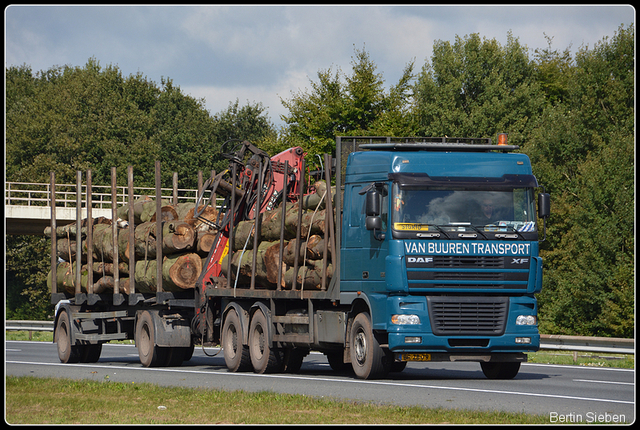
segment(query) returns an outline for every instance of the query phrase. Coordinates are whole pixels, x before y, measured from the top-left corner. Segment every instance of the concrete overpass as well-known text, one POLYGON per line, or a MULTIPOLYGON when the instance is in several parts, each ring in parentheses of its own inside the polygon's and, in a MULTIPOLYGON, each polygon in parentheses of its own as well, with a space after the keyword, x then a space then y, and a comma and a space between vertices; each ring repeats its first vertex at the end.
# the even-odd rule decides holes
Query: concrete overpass
MULTIPOLYGON (((33 183, 5 182, 5 222, 6 234, 36 235, 44 235, 44 228, 51 225, 51 206, 50 183, 33 183)), ((56 200, 56 222, 58 226, 64 225, 76 221, 76 205, 77 185, 56 184, 55 190, 56 200)), ((110 219, 112 214, 111 203, 111 186, 92 185, 92 218, 102 216, 110 219)), ((162 197, 171 201, 176 195, 179 202, 196 202, 197 190, 162 188, 162 197)), ((116 205, 121 206, 128 202, 128 191, 126 186, 118 186, 116 192, 116 205)), ((155 188, 134 187, 134 199, 147 194, 155 198, 155 188)), ((86 185, 81 185, 81 217, 86 219, 86 185)))

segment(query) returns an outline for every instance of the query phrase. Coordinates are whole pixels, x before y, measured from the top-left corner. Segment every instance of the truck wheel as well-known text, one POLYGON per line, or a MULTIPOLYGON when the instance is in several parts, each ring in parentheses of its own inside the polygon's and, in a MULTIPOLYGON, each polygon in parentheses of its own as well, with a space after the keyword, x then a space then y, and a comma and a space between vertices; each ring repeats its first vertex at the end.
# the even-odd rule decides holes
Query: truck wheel
POLYGON ((195 346, 192 342, 191 345, 188 347, 183 347, 184 353, 184 361, 189 361, 192 357, 194 352, 195 346))
POLYGON ((383 377, 389 370, 385 363, 385 355, 373 333, 371 321, 368 313, 361 313, 356 316, 352 325, 350 336, 350 344, 351 363, 357 377, 363 379, 373 379, 383 377))
POLYGON ((143 311, 140 315, 137 322, 135 339, 141 363, 146 367, 154 367, 165 364, 167 351, 165 349, 158 347, 155 343, 155 333, 152 315, 147 311, 143 311))
POLYGON ((266 317, 261 310, 257 310, 254 314, 250 324, 249 339, 249 351, 252 365, 255 373, 261 374, 266 373, 270 373, 276 371, 282 367, 282 360, 279 351, 269 346, 268 331, 268 325, 266 317))
POLYGON ((403 372, 406 367, 408 362, 404 361, 396 362, 395 361, 391 363, 389 371, 392 372, 403 372))
POLYGON ((488 379, 512 379, 516 376, 519 371, 520 367, 520 362, 481 362, 481 367, 484 374, 488 379))
POLYGON ((304 359, 309 352, 309 350, 301 348, 288 348, 284 353, 284 371, 287 373, 299 373, 304 359))
POLYGON ((80 362, 85 363, 94 363, 98 361, 100 357, 102 348, 102 344, 98 343, 99 344, 90 344, 82 345, 81 355, 80 362))
POLYGON ((225 363, 228 369, 233 372, 242 371, 246 371, 250 369, 251 363, 248 346, 243 345, 243 335, 239 317, 234 309, 228 312, 223 326, 222 337, 222 344, 225 363))
POLYGON ((59 358, 62 363, 76 363, 80 361, 81 355, 81 351, 80 346, 75 345, 71 345, 71 328, 69 315, 66 310, 62 310, 59 315, 56 327, 55 340, 59 358))
POLYGON ((164 365, 168 367, 177 367, 181 365, 184 360, 185 352, 186 347, 166 347, 165 361, 164 365))
POLYGON ((343 358, 343 351, 331 351, 325 353, 330 366, 333 371, 338 372, 348 372, 352 371, 351 363, 344 363, 343 358))

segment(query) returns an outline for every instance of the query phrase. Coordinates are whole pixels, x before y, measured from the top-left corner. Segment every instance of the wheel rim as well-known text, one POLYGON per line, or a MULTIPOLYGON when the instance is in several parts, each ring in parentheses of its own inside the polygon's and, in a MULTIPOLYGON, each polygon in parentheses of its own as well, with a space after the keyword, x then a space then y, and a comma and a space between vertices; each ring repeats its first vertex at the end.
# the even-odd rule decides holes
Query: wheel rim
POLYGON ((230 358, 235 358, 238 352, 238 334, 236 329, 234 325, 230 325, 227 330, 225 338, 225 349, 228 349, 230 358))
POLYGON ((366 359, 367 347, 367 343, 365 333, 359 330, 354 340, 355 356, 356 360, 359 365, 364 365, 366 359))
POLYGON ((258 353, 255 354, 257 359, 261 359, 264 355, 265 347, 265 335, 261 325, 257 325, 254 330, 255 334, 253 337, 253 352, 258 353))

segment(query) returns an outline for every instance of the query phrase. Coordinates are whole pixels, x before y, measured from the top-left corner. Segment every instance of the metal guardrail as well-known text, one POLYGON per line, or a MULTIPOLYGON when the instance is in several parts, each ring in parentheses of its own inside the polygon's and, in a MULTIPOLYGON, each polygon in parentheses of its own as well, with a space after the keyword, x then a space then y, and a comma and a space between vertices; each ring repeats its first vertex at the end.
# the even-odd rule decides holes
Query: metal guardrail
MULTIPOLYGON (((540 350, 555 350, 576 351, 606 353, 635 354, 635 339, 577 336, 552 335, 541 334, 540 350)), ((26 321, 10 320, 5 322, 5 330, 20 331, 48 331, 52 332, 54 328, 52 321, 26 321)))
POLYGON ((616 338, 577 336, 555 335, 548 335, 542 334, 540 341, 540 349, 549 350, 560 350, 590 352, 630 354, 635 354, 635 339, 616 338))
POLYGON ((14 331, 46 331, 53 332, 54 330, 53 321, 32 321, 7 320, 5 323, 5 330, 14 331))

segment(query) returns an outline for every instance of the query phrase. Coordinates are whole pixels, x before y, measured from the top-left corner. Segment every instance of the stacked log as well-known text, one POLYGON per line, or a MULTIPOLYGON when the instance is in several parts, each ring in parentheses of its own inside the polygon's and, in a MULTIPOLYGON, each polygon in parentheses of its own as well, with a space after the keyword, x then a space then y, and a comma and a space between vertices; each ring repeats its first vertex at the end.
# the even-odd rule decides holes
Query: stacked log
MULTIPOLYGON (((321 289, 324 274, 329 281, 332 274, 330 246, 325 246, 327 225, 324 194, 326 189, 324 182, 316 182, 316 195, 303 196, 302 214, 299 203, 281 203, 280 207, 263 213, 260 218, 259 246, 253 251, 255 220, 240 221, 234 228, 234 238, 231 250, 222 261, 223 276, 227 276, 228 263, 231 257, 231 272, 227 287, 250 288, 252 275, 257 289, 292 289, 295 279, 296 289, 321 289), (282 233, 282 204, 287 204, 282 233), (283 256, 280 260, 281 235, 283 256), (329 251, 325 257, 325 247, 329 251)), ((56 228, 58 265, 56 274, 49 273, 48 282, 50 287, 54 278, 59 291, 75 294, 76 238, 78 233, 82 239, 81 291, 87 292, 89 272, 93 274, 93 293, 113 292, 117 273, 120 293, 130 294, 130 278, 135 279, 135 293, 155 293, 157 284, 156 233, 156 202, 147 195, 133 202, 118 209, 117 241, 113 243, 113 228, 111 220, 103 218, 82 221, 80 228, 72 224, 56 228), (129 219, 129 210, 133 210, 134 226, 134 250, 129 250, 129 228, 123 220, 129 219), (89 228, 92 232, 92 250, 87 250, 86 234, 89 228), (129 267, 131 251, 135 253, 135 268, 129 267), (87 267, 88 251, 92 254, 93 267, 87 267), (118 265, 113 264, 117 254, 118 265)), ((195 204, 168 205, 163 203, 161 208, 162 228, 162 291, 179 291, 193 289, 217 236, 216 223, 218 219, 217 209, 209 206, 199 208, 200 218, 194 217, 195 204)), ((47 227, 44 234, 51 237, 52 231, 47 227)))
MULTIPOLYGON (((282 206, 262 214, 260 223, 259 245, 255 255, 255 288, 268 289, 291 289, 296 279, 296 289, 322 289, 323 272, 329 281, 333 273, 333 268, 330 262, 330 247, 327 246, 328 251, 326 267, 324 258, 325 240, 328 226, 326 216, 325 201, 322 197, 326 188, 322 180, 315 184, 317 195, 312 194, 304 196, 302 214, 298 203, 287 203, 284 226, 283 236, 283 256, 280 260, 280 243, 282 220, 282 206), (297 240, 298 219, 301 219, 300 228, 300 243, 297 240), (295 258, 298 252, 298 270, 295 274, 295 258), (281 273, 281 281, 278 287, 278 273, 281 273)), ((255 220, 240 221, 234 229, 233 251, 231 258, 231 281, 228 286, 248 287, 251 279, 254 255, 253 249, 255 229, 255 220)), ((222 260, 222 268, 227 268, 229 255, 222 260)))
MULTIPOLYGON (((75 295, 76 269, 76 239, 80 236, 82 244, 81 292, 88 292, 89 271, 93 276, 93 294, 113 292, 115 284, 115 274, 119 279, 119 292, 130 294, 130 276, 135 279, 135 291, 141 293, 155 293, 157 288, 156 229, 156 205, 154 200, 146 196, 135 201, 133 205, 134 217, 134 236, 135 268, 130 268, 129 228, 124 219, 128 219, 129 204, 118 209, 117 242, 113 244, 113 227, 110 219, 100 217, 89 221, 83 218, 79 229, 74 223, 56 228, 58 265, 54 276, 49 272, 48 283, 50 289, 54 278, 59 291, 75 295), (93 247, 88 251, 86 238, 88 229, 92 231, 93 247), (87 266, 88 252, 91 252, 93 263, 91 267, 87 266), (113 264, 117 253, 118 265, 113 264)), ((207 256, 218 232, 210 225, 217 217, 216 208, 200 208, 201 216, 212 222, 207 223, 193 217, 195 204, 165 205, 161 206, 162 244, 162 290, 175 292, 194 288, 196 281, 202 270, 202 258, 207 256)), ((51 227, 46 227, 45 236, 52 237, 51 227)))

